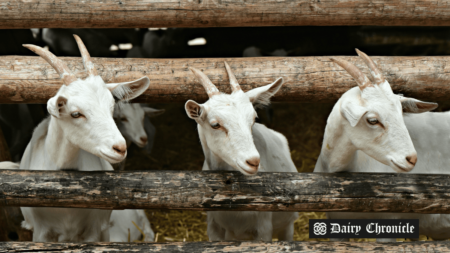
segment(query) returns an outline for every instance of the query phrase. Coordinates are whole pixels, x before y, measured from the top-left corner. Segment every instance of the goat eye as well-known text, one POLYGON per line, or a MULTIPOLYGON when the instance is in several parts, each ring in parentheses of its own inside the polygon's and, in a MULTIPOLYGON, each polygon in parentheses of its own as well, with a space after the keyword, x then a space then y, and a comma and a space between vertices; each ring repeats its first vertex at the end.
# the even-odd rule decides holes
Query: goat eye
POLYGON ((375 118, 368 118, 367 121, 369 124, 374 125, 380 122, 375 118))
POLYGON ((71 117, 75 118, 79 118, 81 115, 81 113, 77 112, 73 112, 72 114, 71 112, 71 117))
POLYGON ((213 129, 217 129, 220 128, 220 124, 218 123, 215 123, 211 124, 211 126, 213 129))
POLYGON ((123 122, 128 122, 127 118, 121 118, 120 120, 123 122))

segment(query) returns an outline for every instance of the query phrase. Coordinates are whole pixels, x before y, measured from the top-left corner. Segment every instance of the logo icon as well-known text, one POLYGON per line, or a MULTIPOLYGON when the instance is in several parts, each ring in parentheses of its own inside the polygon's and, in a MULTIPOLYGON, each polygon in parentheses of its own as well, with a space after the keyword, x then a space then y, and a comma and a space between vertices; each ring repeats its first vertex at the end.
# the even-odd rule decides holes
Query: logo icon
POLYGON ((316 222, 314 225, 314 229, 313 231, 315 235, 325 235, 327 232, 327 227, 326 223, 322 222, 316 222))

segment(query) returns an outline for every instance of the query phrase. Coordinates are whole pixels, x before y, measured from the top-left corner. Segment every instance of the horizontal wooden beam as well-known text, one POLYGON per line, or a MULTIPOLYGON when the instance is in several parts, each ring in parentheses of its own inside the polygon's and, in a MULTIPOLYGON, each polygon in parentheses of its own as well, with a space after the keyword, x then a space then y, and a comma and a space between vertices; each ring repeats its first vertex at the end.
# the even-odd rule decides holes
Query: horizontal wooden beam
POLYGON ((110 209, 178 209, 201 210, 258 211, 332 211, 379 212, 430 213, 450 213, 450 175, 397 174, 341 173, 334 174, 310 173, 260 173, 255 176, 245 176, 237 172, 166 171, 116 172, 45 171, 37 171, 1 170, 0 175, 0 205, 19 206, 95 208, 110 209))
POLYGON ((223 252, 231 253, 236 252, 264 252, 268 253, 289 252, 305 252, 309 253, 318 252, 418 252, 450 252, 450 241, 428 241, 426 242, 405 242, 387 243, 365 242, 274 242, 270 243, 258 242, 196 242, 150 243, 43 243, 21 242, 0 242, 0 252, 4 253, 13 252, 91 252, 164 252, 177 253, 194 252, 198 253, 223 252))
MULTIPOLYGON (((200 102, 207 100, 207 96, 203 88, 198 82, 187 67, 194 67, 203 70, 218 87, 222 92, 230 92, 230 86, 223 62, 225 60, 230 64, 237 78, 245 91, 272 82, 279 77, 284 77, 286 83, 273 99, 273 101, 302 102, 334 102, 345 92, 356 85, 354 79, 338 65, 330 61, 329 57, 263 57, 259 58, 237 58, 227 59, 215 58, 193 59, 151 59, 93 58, 101 76, 108 82, 128 81, 134 78, 139 78, 146 74, 151 80, 150 88, 139 98, 134 102, 184 102, 191 98, 200 102)), ((450 100, 450 57, 372 57, 376 62, 391 84, 395 92, 421 99, 432 100, 450 100)), ((49 64, 39 57, 0 56, 0 103, 44 103, 57 92, 61 84, 59 77, 49 64)), ((82 78, 86 75, 80 58, 63 58, 76 75, 82 78)), ((370 77, 367 68, 359 57, 341 57, 357 65, 370 77)))
POLYGON ((0 29, 35 28, 98 28, 173 27, 231 27, 254 26, 325 26, 348 25, 393 26, 450 26, 450 5, 448 1, 429 1, 425 0, 403 1, 380 0, 375 2, 368 0, 324 0, 320 1, 300 0, 283 1, 273 0, 266 1, 210 0, 200 0, 196 1, 180 0, 141 1, 133 0, 126 1, 114 0, 63 1, 45 0, 12 1, 12 0, 1 2, 0 29))

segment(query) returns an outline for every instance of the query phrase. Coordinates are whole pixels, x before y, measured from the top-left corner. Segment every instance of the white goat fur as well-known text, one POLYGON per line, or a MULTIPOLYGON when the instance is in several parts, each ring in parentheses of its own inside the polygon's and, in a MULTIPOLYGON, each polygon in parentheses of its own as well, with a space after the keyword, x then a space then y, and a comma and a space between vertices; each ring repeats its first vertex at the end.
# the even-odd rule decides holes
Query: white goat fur
POLYGON ((136 241, 153 242, 154 240, 154 233, 152 229, 149 221, 144 211, 145 210, 129 209, 124 210, 114 210, 111 215, 111 223, 113 224, 110 230, 110 242, 128 242, 128 237, 130 234, 130 242, 136 241), (133 222, 144 232, 145 238, 142 238, 143 236, 141 232, 137 229, 133 222))
MULTIPOLYGON (((272 241, 272 235, 277 235, 279 240, 288 241, 293 241, 294 226, 293 223, 298 217, 298 213, 294 212, 268 212, 246 211, 239 212, 221 211, 207 212, 208 234, 211 241, 238 240, 272 241)), ((261 158, 259 172, 297 172, 296 168, 291 158, 287 140, 284 135, 270 129, 259 123, 255 123, 252 127, 252 135, 255 147, 261 158)), ((221 158, 214 155, 213 151, 209 149, 208 145, 201 134, 201 129, 199 125, 198 129, 205 156, 205 162, 203 167, 203 171, 214 170, 236 171, 239 170, 223 162, 221 158), (209 163, 217 167, 208 167, 209 163)))
MULTIPOLYGON (((124 159, 126 155, 126 144, 113 119, 115 100, 131 99, 138 96, 148 88, 149 82, 148 77, 125 83, 105 84, 101 77, 95 74, 92 63, 88 54, 81 42, 80 48, 82 52, 84 65, 90 76, 84 80, 77 79, 73 74, 69 73, 66 65, 47 51, 35 46, 26 46, 39 54, 51 64, 64 80, 65 84, 58 91, 56 95, 47 102, 47 109, 51 115, 37 126, 23 156, 20 166, 20 170, 52 170, 75 169, 82 171, 109 171, 113 170, 109 162, 116 163, 124 159), (78 118, 75 112, 79 112, 78 118)), ((49 208, 21 207, 25 220, 22 226, 33 231, 33 242, 84 242, 109 241, 109 222, 111 211, 107 210, 68 208, 49 208)))
MULTIPOLYGON (((328 118, 321 153, 316 164, 314 172, 328 172, 359 171, 363 170, 367 172, 371 171, 369 164, 376 160, 390 167, 391 171, 402 172, 407 172, 413 169, 414 165, 407 162, 406 157, 417 154, 403 120, 402 109, 402 105, 399 97, 391 92, 383 96, 386 91, 377 86, 365 88, 362 94, 359 87, 355 87, 343 94, 334 107, 328 118), (375 118, 384 126, 374 125, 370 125, 367 120, 375 118), (364 96, 364 92, 379 93, 379 96, 364 96), (375 159, 370 160, 366 159, 366 155, 375 159), (354 127, 349 120, 355 122, 354 127)), ((384 84, 390 89, 389 83, 384 84)))
MULTIPOLYGON (((281 78, 271 84, 251 90, 245 93, 239 89, 234 91, 231 95, 223 94, 210 95, 210 99, 205 103, 200 105, 191 100, 186 103, 186 109, 188 116, 196 121, 198 125, 198 131, 205 157, 203 170, 226 171, 240 171, 246 175, 255 174, 258 170, 262 172, 298 172, 291 158, 287 140, 283 135, 255 122, 256 114, 253 104, 267 104, 270 97, 278 91, 282 84, 281 78), (259 166, 253 168, 246 163, 250 159, 258 159, 259 166), (220 128, 213 129, 212 125, 220 123, 220 128)), ((250 211, 242 212, 213 211, 207 212, 208 230, 208 236, 211 241, 236 240, 255 240, 272 241, 272 235, 277 235, 280 240, 292 241, 293 237, 293 223, 299 215, 295 212, 256 212, 250 211)))
POLYGON ((147 135, 144 128, 144 117, 146 116, 151 118, 163 114, 165 110, 161 109, 162 110, 147 107, 143 107, 139 104, 133 104, 123 103, 115 106, 114 114, 114 118, 117 123, 119 129, 125 139, 128 147, 131 143, 135 143, 139 147, 144 147, 147 143, 147 135))
MULTIPOLYGON (((388 82, 384 81, 383 83, 363 88, 355 87, 343 94, 334 107, 327 121, 321 153, 317 161, 314 172, 406 172, 410 171, 427 160, 420 152, 418 163, 409 163, 406 157, 416 154, 415 148, 417 139, 412 140, 404 121, 408 122, 408 117, 425 117, 421 115, 406 114, 404 118, 402 111, 408 113, 419 113, 437 108, 437 104, 423 102, 415 99, 398 96, 393 93, 388 82), (379 124, 371 125, 368 120, 377 118, 379 124)), ((368 213, 361 214, 355 213, 328 213, 328 218, 376 218, 395 218, 396 214, 390 217, 385 213, 372 214, 368 213)), ((426 135, 422 129, 416 133, 429 141, 430 135, 426 135)), ((422 125, 430 126, 430 123, 422 119, 422 125)), ((378 239, 378 241, 396 241, 389 239, 378 239)), ((430 148, 433 144, 427 147, 423 146, 424 150, 430 148)), ((403 217, 405 214, 397 214, 403 217)))
MULTIPOLYGON (((144 121, 145 116, 149 117, 153 117, 158 116, 164 113, 166 111, 163 109, 157 109, 146 107, 142 107, 141 105, 137 104, 120 103, 115 106, 114 115, 114 119, 120 131, 125 139, 128 148, 134 142, 138 147, 143 148, 147 145, 148 141, 148 137, 145 130, 144 121)), ((119 170, 125 170, 126 158, 121 162, 113 165, 114 169, 119 170)))
MULTIPOLYGON (((112 210, 107 210, 67 208, 49 208, 21 207, 25 220, 22 226, 27 229, 33 230, 33 241, 38 242, 58 242, 109 241, 109 218, 112 210)), ((56 170, 60 169, 48 154, 52 152, 46 150, 49 146, 45 144, 51 139, 48 135, 51 118, 50 116, 37 126, 30 142, 26 149, 20 165, 20 169, 27 170, 56 170)), ((74 167, 79 168, 79 170, 113 170, 110 164, 104 160, 80 149, 77 153, 78 158, 74 167)))
POLYGON ((20 167, 18 163, 17 163, 6 161, 2 162, 0 162, 0 169, 7 169, 16 170, 20 168, 18 167, 20 167))

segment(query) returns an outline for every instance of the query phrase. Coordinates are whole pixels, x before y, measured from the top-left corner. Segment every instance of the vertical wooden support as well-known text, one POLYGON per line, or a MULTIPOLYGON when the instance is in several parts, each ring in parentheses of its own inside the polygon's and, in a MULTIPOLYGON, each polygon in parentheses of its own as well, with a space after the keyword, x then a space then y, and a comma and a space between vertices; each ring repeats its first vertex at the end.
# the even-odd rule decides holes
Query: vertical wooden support
POLYGON ((11 156, 10 154, 8 145, 6 141, 2 130, 0 126, 0 161, 12 161, 11 156))
MULTIPOLYGON (((0 241, 32 241, 32 232, 21 227, 21 224, 24 219, 19 207, 0 206, 0 241)), ((11 161, 11 157, 7 143, 4 137, 3 131, 0 126, 0 162, 5 161, 11 161)))

